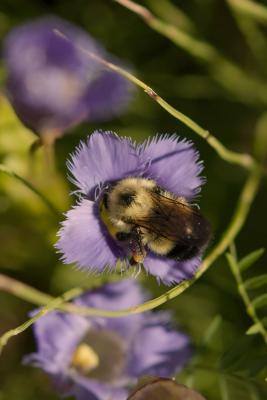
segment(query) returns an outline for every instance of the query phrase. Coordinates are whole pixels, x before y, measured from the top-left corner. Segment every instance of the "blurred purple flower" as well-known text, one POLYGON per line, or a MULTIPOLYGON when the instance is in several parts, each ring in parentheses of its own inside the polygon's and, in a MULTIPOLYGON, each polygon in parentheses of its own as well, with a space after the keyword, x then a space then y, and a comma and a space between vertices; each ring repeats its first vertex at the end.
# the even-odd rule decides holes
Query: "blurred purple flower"
MULTIPOLYGON (((121 318, 86 317, 54 311, 40 319, 34 324, 34 333, 37 343, 37 352, 29 355, 25 358, 25 362, 41 368, 48 373, 61 395, 72 395, 79 400, 126 400, 129 388, 136 384, 139 377, 149 374, 159 374, 165 377, 171 376, 177 371, 182 368, 191 356, 191 352, 188 339, 186 335, 176 331, 170 326, 171 320, 168 312, 139 314, 121 318)), ((74 302, 79 305, 112 310, 133 306, 145 301, 146 297, 139 286, 133 280, 126 280, 115 283, 110 283, 98 289, 86 293, 74 302)))
MULTIPOLYGON (((202 163, 198 161, 198 155, 191 142, 184 140, 178 141, 176 136, 160 136, 146 141, 141 145, 136 145, 127 138, 120 138, 112 132, 96 132, 88 138, 86 143, 82 142, 69 161, 68 166, 74 178, 73 180, 81 194, 82 198, 78 204, 66 214, 66 218, 59 233, 60 238, 56 246, 63 255, 63 262, 68 263, 77 263, 81 269, 103 272, 105 268, 114 269, 118 261, 129 266, 126 252, 110 234, 99 216, 99 201, 101 197, 101 192, 112 182, 128 177, 142 177, 152 179, 167 190, 188 200, 192 200, 199 191, 203 181, 199 175, 203 168, 202 163)), ((143 262, 145 270, 167 284, 172 284, 192 277, 200 263, 200 257, 196 256, 186 261, 179 261, 156 255, 149 251, 143 262)))
POLYGON ((79 47, 91 52, 105 59, 111 58, 98 43, 85 32, 70 23, 55 17, 47 17, 21 26, 13 30, 6 39, 4 49, 4 57, 7 68, 7 90, 9 98, 18 116, 23 123, 39 135, 52 131, 56 136, 61 134, 71 127, 86 119, 93 121, 105 120, 110 118, 115 114, 122 112, 130 98, 131 86, 124 78, 113 72, 104 70, 101 65, 82 52, 79 47), (66 40, 55 33, 54 29, 59 30, 67 36, 69 40, 66 40))

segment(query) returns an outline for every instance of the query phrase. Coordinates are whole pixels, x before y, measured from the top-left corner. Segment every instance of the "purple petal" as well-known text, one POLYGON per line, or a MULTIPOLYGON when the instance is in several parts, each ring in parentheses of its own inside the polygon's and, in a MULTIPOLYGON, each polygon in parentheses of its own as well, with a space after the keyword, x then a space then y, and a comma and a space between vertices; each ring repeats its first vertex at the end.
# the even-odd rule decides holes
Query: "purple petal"
MULTIPOLYGON (((79 298, 76 302, 83 306, 88 306, 101 309, 118 310, 136 306, 143 303, 147 300, 147 296, 134 279, 126 279, 115 283, 108 284, 101 288, 88 293, 79 298)), ((125 341, 130 342, 133 336, 139 328, 139 327, 143 322, 146 317, 144 314, 139 314, 118 318, 108 318, 98 319, 105 327, 118 333, 125 341)))
MULTIPOLYGON (((128 317, 115 319, 83 317, 71 314, 66 314, 57 311, 46 316, 36 322, 34 330, 38 348, 36 353, 27 357, 26 361, 44 369, 48 373, 58 389, 59 393, 72 395, 81 400, 105 400, 110 399, 122 400, 127 398, 127 388, 129 384, 136 382, 137 378, 145 374, 153 374, 165 376, 170 376, 183 366, 191 354, 187 337, 183 334, 175 331, 170 325, 171 318, 167 312, 155 314, 149 313, 138 315, 129 315, 128 317), (112 381, 103 381, 84 376, 71 367, 71 357, 77 346, 92 326, 94 330, 113 332, 121 337, 121 344, 126 346, 125 351, 127 355, 126 366, 121 371, 118 377, 112 381)), ((135 281, 129 279, 124 281, 108 284, 101 288, 89 292, 76 299, 74 303, 85 306, 112 309, 119 309, 128 306, 134 306, 145 300, 146 296, 135 281)))
POLYGON ((155 275, 158 280, 163 282, 167 285, 171 285, 180 283, 181 281, 191 279, 194 275, 201 262, 199 255, 187 261, 176 261, 176 260, 156 255, 150 252, 146 257, 144 261, 144 267, 150 274, 155 275))
POLYGON ((147 300, 147 296, 144 292, 141 286, 133 279, 124 279, 114 283, 107 284, 102 287, 89 292, 83 295, 78 299, 77 299, 76 303, 81 305, 112 310, 118 310, 133 307, 147 300))
POLYGON ((147 315, 146 320, 135 339, 133 343, 132 354, 132 373, 137 376, 148 375, 158 375, 166 377, 170 376, 183 367, 186 361, 190 358, 191 354, 188 337, 184 334, 177 332, 170 327, 170 317, 168 313, 160 313, 156 315, 147 315))
POLYGON ((118 260, 121 256, 120 249, 116 247, 116 245, 112 238, 107 234, 106 229, 101 223, 98 214, 97 205, 89 200, 84 199, 82 202, 69 211, 66 215, 66 220, 62 223, 62 227, 58 234, 60 238, 55 246, 63 255, 63 261, 66 263, 77 263, 80 268, 88 270, 101 272, 107 267, 114 268, 118 260))
POLYGON ((24 362, 32 364, 43 369, 47 372, 53 374, 59 374, 64 373, 69 364, 72 355, 76 347, 88 329, 90 325, 89 321, 82 317, 74 314, 66 314, 57 311, 46 315, 36 322, 33 327, 38 346, 38 351, 24 358, 24 362))
POLYGON ((123 78, 113 73, 108 74, 100 63, 88 55, 86 51, 94 54, 99 57, 110 58, 97 42, 81 29, 65 21, 55 17, 46 17, 18 27, 9 34, 5 42, 4 57, 7 68, 7 89, 10 100, 18 116, 23 123, 39 134, 45 134, 49 129, 61 133, 85 119, 108 119, 115 113, 121 112, 130 99, 131 89, 131 84, 123 78), (63 33, 69 39, 66 39, 55 33, 55 29, 63 33))
POLYGON ((75 380, 77 384, 74 387, 72 391, 73 394, 77 400, 126 400, 128 395, 128 390, 121 388, 117 388, 111 385, 106 384, 90 379, 81 377, 77 377, 75 380))
POLYGON ((17 114, 25 124, 37 132, 42 133, 49 129, 62 130, 70 127, 86 117, 88 107, 83 99, 90 82, 99 70, 99 64, 89 59, 76 46, 81 46, 92 52, 99 53, 101 50, 94 40, 82 30, 67 22, 55 17, 48 17, 20 26, 12 31, 5 41, 5 59, 8 70, 8 80, 7 85, 9 96, 17 114), (53 32, 55 28, 67 35, 70 41, 66 40, 53 32))
POLYGON ((145 142, 140 147, 141 157, 146 160, 150 160, 150 164, 146 172, 146 176, 157 181, 158 184, 167 190, 179 196, 184 197, 189 200, 193 198, 199 191, 200 187, 203 183, 203 179, 199 175, 204 167, 199 161, 199 157, 191 142, 184 140, 179 141, 176 135, 171 136, 163 135, 161 136, 157 136, 145 142))
POLYGON ((95 120, 100 121, 108 119, 114 115, 122 112, 127 105, 132 95, 133 89, 125 79, 117 73, 110 71, 105 71, 99 78, 92 82, 85 96, 85 100, 88 107, 88 119, 93 121, 95 120))
POLYGON ((91 200, 95 198, 95 190, 100 183, 110 182, 115 180, 122 179, 127 176, 135 176, 139 175, 143 165, 133 144, 129 139, 119 137, 115 134, 111 132, 105 132, 95 131, 88 139, 86 143, 82 142, 76 151, 72 156, 68 164, 69 169, 74 177, 74 182, 81 191, 83 193, 90 196, 91 200))

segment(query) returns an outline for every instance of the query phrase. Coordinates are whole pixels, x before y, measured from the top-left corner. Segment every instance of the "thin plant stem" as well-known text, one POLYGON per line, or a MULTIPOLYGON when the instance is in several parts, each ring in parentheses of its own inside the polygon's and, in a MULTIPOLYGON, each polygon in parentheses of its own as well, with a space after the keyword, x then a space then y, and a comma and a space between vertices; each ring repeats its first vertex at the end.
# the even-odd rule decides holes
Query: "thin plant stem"
POLYGON ((244 15, 240 13, 238 8, 235 7, 235 1, 231 0, 227 0, 229 7, 230 11, 232 11, 233 16, 251 51, 262 70, 263 73, 266 74, 266 63, 267 45, 266 38, 264 34, 261 30, 256 21, 248 15, 244 15))
POLYGON ((81 291, 77 288, 74 288, 60 296, 56 298, 54 298, 44 307, 31 318, 19 326, 4 333, 0 338, 0 354, 7 343, 11 338, 23 332, 28 328, 35 322, 40 318, 57 308, 62 304, 70 300, 79 295, 81 291))
POLYGON ((28 163, 29 161, 28 168, 28 174, 29 178, 31 178, 35 176, 36 172, 36 165, 35 167, 36 161, 36 153, 39 148, 42 147, 42 142, 40 137, 34 140, 34 142, 30 145, 29 150, 29 156, 28 163))
POLYGON ((258 22, 262 23, 267 24, 267 8, 266 6, 255 1, 247 0, 227 0, 231 5, 237 11, 241 14, 248 16, 254 19, 258 22))
POLYGON ((209 43, 198 39, 192 36, 187 32, 174 25, 161 20, 151 13, 151 11, 131 0, 113 0, 138 15, 153 30, 166 37, 176 45, 191 55, 194 59, 203 63, 208 67, 210 76, 221 86, 233 95, 238 97, 239 101, 267 105, 266 83, 246 73, 241 67, 229 60, 216 48, 209 43))
POLYGON ((238 264, 233 246, 230 246, 231 253, 227 254, 227 258, 229 265, 237 284, 238 291, 246 307, 247 314, 249 315, 253 322, 256 327, 257 325, 257 332, 261 334, 265 343, 267 344, 267 332, 262 321, 258 318, 257 313, 250 298, 248 294, 242 278, 238 264))
POLYGON ((195 25, 181 9, 176 5, 174 5, 172 0, 159 0, 155 1, 153 0, 146 0, 149 6, 156 14, 161 16, 162 19, 170 22, 176 25, 181 29, 187 32, 195 32, 195 25))
POLYGON ((44 150, 46 165, 47 163, 47 169, 50 175, 54 175, 56 171, 55 156, 55 143, 57 138, 61 136, 60 132, 59 132, 55 130, 50 130, 52 131, 46 131, 41 134, 41 139, 44 150))
POLYGON ((43 195, 34 185, 27 180, 8 168, 8 167, 2 164, 0 164, 0 174, 1 172, 9 176, 14 178, 19 181, 41 199, 42 202, 48 207, 51 212, 59 218, 61 215, 54 205, 50 202, 50 200, 43 195))
MULTIPOLYGON (((188 127, 207 142, 223 160, 232 164, 240 165, 246 169, 250 169, 255 166, 256 162, 249 154, 235 152, 226 148, 220 141, 207 130, 203 128, 190 118, 179 111, 172 106, 156 93, 152 88, 129 72, 118 66, 110 62, 109 62, 98 56, 77 45, 80 50, 91 58, 96 60, 107 68, 114 71, 123 76, 137 86, 143 89, 146 94, 147 94, 157 103, 171 115, 188 127)), ((69 41, 68 37, 58 30, 53 30, 56 34, 69 41)))
MULTIPOLYGON (((219 242, 210 253, 203 261, 194 277, 190 280, 184 281, 160 296, 143 304, 123 310, 115 311, 83 307, 80 307, 73 304, 65 304, 58 307, 62 310, 70 312, 74 312, 80 315, 89 316, 116 317, 120 317, 144 312, 155 308, 178 296, 188 288, 203 275, 219 256, 221 256, 233 241, 240 231, 245 222, 252 203, 256 195, 260 181, 261 173, 259 169, 255 167, 250 173, 240 195, 234 214, 228 227, 219 242)), ((19 297, 36 304, 47 304, 47 299, 51 300, 51 297, 32 288, 27 285, 23 284, 12 279, 12 285, 8 283, 11 278, 0 275, 0 289, 11 293, 19 297)))
POLYGON ((174 43, 188 52, 195 58, 200 59, 201 61, 209 63, 217 57, 217 50, 210 45, 210 44, 195 38, 190 35, 186 32, 182 30, 171 24, 164 22, 157 18, 152 14, 150 10, 143 6, 130 0, 113 0, 133 12, 144 20, 144 22, 154 30, 170 39, 174 43))

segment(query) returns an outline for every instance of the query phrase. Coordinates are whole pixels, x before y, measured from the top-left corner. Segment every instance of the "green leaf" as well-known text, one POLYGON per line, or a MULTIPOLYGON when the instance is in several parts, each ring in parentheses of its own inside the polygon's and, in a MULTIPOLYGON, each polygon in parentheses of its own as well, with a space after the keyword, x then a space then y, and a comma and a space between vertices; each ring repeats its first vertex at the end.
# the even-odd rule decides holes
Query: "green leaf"
POLYGON ((201 345, 204 347, 206 347, 212 339, 218 330, 223 321, 221 315, 216 315, 212 320, 208 327, 204 333, 202 338, 201 345))
POLYGON ((258 334, 260 331, 260 326, 257 322, 256 324, 253 324, 246 332, 247 335, 251 335, 258 334))
POLYGON ((264 294, 259 296, 252 301, 252 305, 256 308, 260 308, 266 306, 267 306, 267 293, 264 294))
POLYGON ((249 289, 253 289, 258 288, 262 286, 267 284, 267 274, 262 274, 262 275, 251 278, 245 281, 244 284, 245 288, 249 289))
POLYGON ((255 340, 255 336, 241 336, 238 340, 233 343, 222 355, 220 361, 220 367, 223 369, 230 369, 234 367, 238 364, 243 364, 243 360, 245 356, 246 357, 248 350, 254 347, 255 340))
POLYGON ((265 250, 264 248, 260 248, 260 249, 254 251, 249 254, 240 260, 238 266, 239 264, 239 269, 242 271, 244 271, 254 264, 263 254, 265 250))

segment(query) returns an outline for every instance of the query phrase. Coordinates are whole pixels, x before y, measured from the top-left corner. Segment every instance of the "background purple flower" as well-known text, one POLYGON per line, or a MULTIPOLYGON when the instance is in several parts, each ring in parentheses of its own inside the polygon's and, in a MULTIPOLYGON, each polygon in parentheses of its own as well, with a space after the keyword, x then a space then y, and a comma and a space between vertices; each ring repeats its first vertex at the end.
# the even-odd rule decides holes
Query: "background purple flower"
MULTIPOLYGON (((26 357, 24 362, 33 364, 47 372, 61 394, 73 395, 79 400, 105 400, 109 399, 126 400, 129 388, 136 384, 138 378, 144 375, 159 374, 165 377, 169 377, 182 368, 191 355, 189 343, 187 336, 174 330, 170 325, 171 319, 168 313, 148 313, 119 318, 82 317, 74 314, 68 314, 55 311, 37 321, 34 327, 34 333, 37 343, 37 352, 26 357), (85 353, 88 359, 83 358, 83 367, 87 361, 92 368, 82 370, 76 356, 82 345, 96 355, 98 363, 93 363, 89 352, 85 353)), ((133 306, 145 301, 146 297, 139 286, 133 280, 126 280, 115 283, 108 284, 103 287, 85 294, 74 302, 79 305, 113 310, 133 306)))
MULTIPOLYGON (((68 263, 76 263, 82 269, 102 272, 106 267, 115 268, 118 261, 123 263, 127 256, 119 245, 111 236, 99 216, 99 194, 102 188, 114 181, 129 177, 140 177, 151 178, 167 190, 185 198, 189 201, 193 199, 199 191, 203 181, 199 175, 203 168, 202 163, 198 161, 198 155, 191 142, 184 140, 178 140, 176 136, 158 136, 139 145, 133 144, 129 138, 121 138, 110 132, 96 132, 88 138, 86 143, 82 142, 67 164, 73 176, 73 181, 76 185, 83 198, 75 207, 66 214, 66 218, 59 233, 60 238, 56 246, 63 255, 63 262, 68 263)), ((192 277, 200 263, 199 255, 187 261, 178 261, 148 252, 144 262, 144 269, 167 284, 172 284, 192 277)))
POLYGON ((130 99, 130 84, 117 74, 103 69, 101 65, 79 50, 79 46, 97 55, 106 58, 110 58, 100 45, 85 32, 71 24, 56 17, 47 17, 21 26, 13 30, 5 40, 4 56, 7 68, 7 90, 9 98, 18 116, 23 123, 38 134, 42 134, 48 131, 54 131, 58 135, 84 119, 95 121, 108 119, 113 115, 122 111, 130 99), (71 41, 66 40, 55 33, 53 29, 57 29, 65 34, 71 41))

